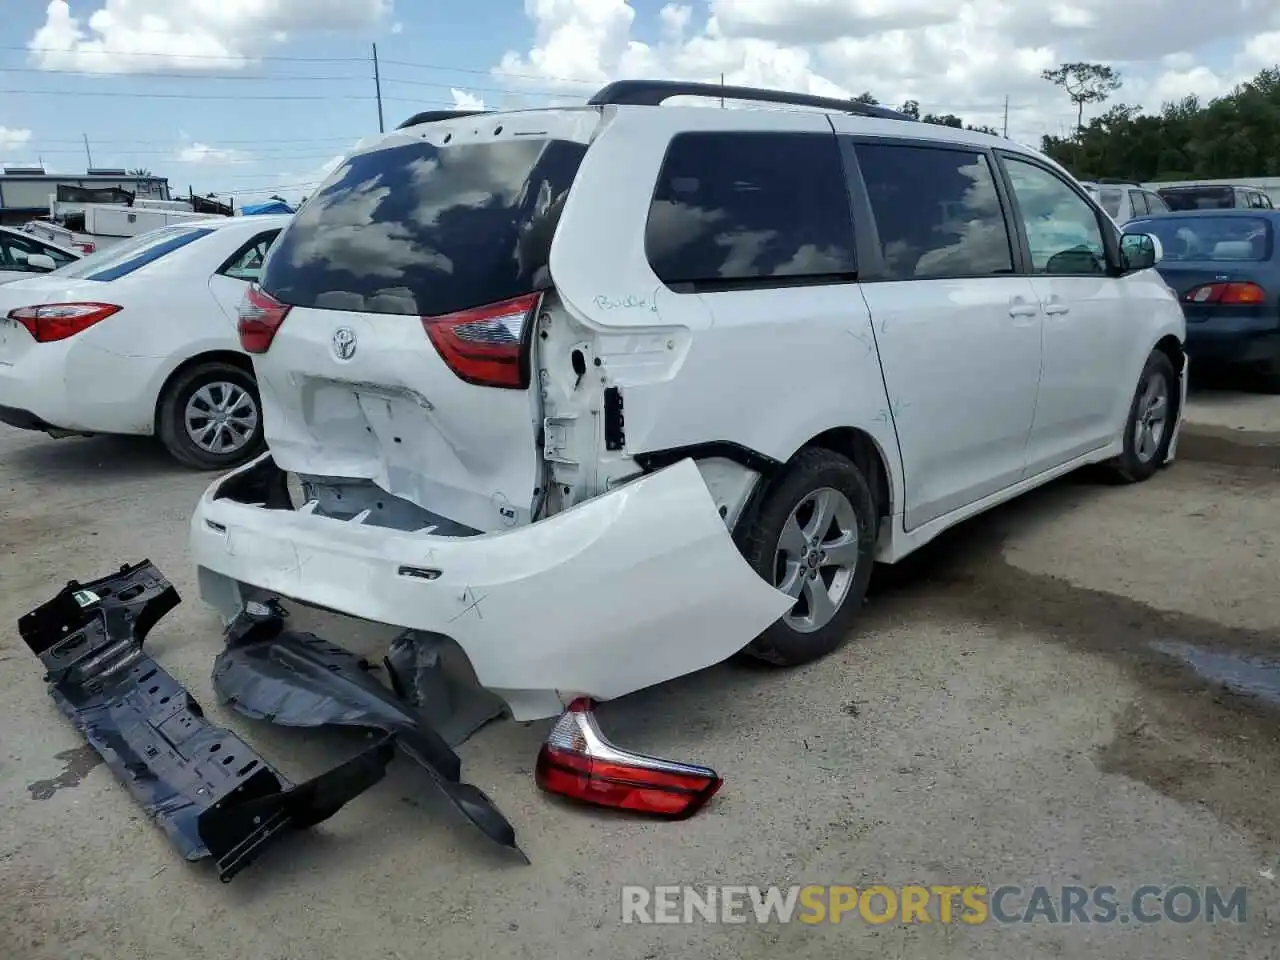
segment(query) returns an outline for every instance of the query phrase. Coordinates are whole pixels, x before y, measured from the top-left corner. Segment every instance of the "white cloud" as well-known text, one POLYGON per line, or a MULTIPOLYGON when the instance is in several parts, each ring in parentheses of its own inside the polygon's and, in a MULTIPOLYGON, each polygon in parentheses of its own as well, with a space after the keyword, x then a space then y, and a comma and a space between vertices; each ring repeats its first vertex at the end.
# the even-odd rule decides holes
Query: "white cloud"
POLYGON ((394 35, 398 35, 403 33, 404 27, 403 23, 397 22, 390 27, 390 33, 394 35))
POLYGON ((254 158, 249 152, 232 148, 211 146, 197 141, 183 145, 176 153, 174 157, 177 162, 216 165, 240 164, 251 162, 254 158))
MULTIPOLYGON (((1010 136, 1034 144, 1044 132, 1058 134, 1075 119, 1067 96, 1040 77, 1042 69, 1073 59, 1112 63, 1126 82, 1111 100, 1158 110, 1163 102, 1193 93, 1202 97, 1221 95, 1262 67, 1280 62, 1280 5, 1251 0, 1219 0, 1207 17, 1201 0, 1133 0, 1117 7, 1111 0, 824 0, 709 0, 705 6, 669 2, 650 20, 642 19, 633 0, 524 0, 535 34, 527 51, 507 51, 492 72, 514 89, 569 92, 588 97, 593 86, 626 77, 667 77, 758 86, 845 97, 868 90, 890 106, 917 99, 925 112, 960 114, 969 122, 1001 128, 1008 97, 1010 136)), ((1107 107, 1086 109, 1086 119, 1107 107)))
POLYGON ((283 43, 295 33, 318 31, 353 31, 376 25, 391 12, 393 0, 93 0, 101 5, 86 17, 73 15, 67 0, 50 0, 44 23, 27 42, 32 61, 42 69, 110 73, 152 72, 160 70, 221 71, 245 66, 268 48, 283 43))
POLYGON ((32 137, 32 131, 28 129, 22 129, 0 126, 0 150, 17 150, 29 143, 32 137))
POLYGON ((467 91, 455 88, 451 88, 450 92, 454 101, 455 108, 461 110, 482 110, 486 109, 485 102, 482 97, 472 94, 467 91))

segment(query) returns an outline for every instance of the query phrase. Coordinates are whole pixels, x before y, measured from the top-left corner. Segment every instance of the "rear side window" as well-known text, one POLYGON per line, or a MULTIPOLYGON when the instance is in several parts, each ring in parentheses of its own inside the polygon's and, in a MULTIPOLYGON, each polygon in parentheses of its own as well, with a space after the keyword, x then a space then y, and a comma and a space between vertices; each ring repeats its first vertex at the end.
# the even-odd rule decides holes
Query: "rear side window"
POLYGON ((273 246, 262 269, 261 288, 281 302, 298 306, 389 314, 433 316, 510 299, 548 286, 547 260, 552 234, 587 147, 580 143, 557 140, 524 139, 437 147, 423 140, 350 157, 300 210, 273 246))
POLYGON ((1159 213, 1169 212, 1169 207, 1158 194, 1147 192, 1145 195, 1149 212, 1154 214, 1159 213))
POLYGON ((1130 207, 1129 216, 1132 217, 1144 215, 1150 212, 1146 202, 1145 195, 1142 191, 1134 190, 1129 190, 1130 207))
POLYGON ((1164 261, 1224 262, 1233 261, 1262 261, 1270 259, 1273 241, 1271 226, 1265 218, 1249 216, 1196 216, 1176 217, 1166 216, 1128 225, 1127 229, 1155 235, 1161 242, 1164 261))
POLYGON ((100 281, 109 281, 123 277, 213 232, 210 228, 200 228, 185 226, 171 226, 156 230, 97 252, 60 269, 59 276, 100 281))
POLYGON ((658 179, 646 224, 645 245, 650 266, 666 285, 680 291, 720 289, 800 283, 845 282, 855 279, 854 239, 845 178, 836 140, 831 134, 785 133, 715 133, 684 133, 673 138, 658 179))
POLYGON ((885 264, 890 279, 900 280, 984 276, 1013 272, 1012 247, 990 164, 985 154, 974 151, 875 143, 858 143, 856 153, 876 221, 885 264))

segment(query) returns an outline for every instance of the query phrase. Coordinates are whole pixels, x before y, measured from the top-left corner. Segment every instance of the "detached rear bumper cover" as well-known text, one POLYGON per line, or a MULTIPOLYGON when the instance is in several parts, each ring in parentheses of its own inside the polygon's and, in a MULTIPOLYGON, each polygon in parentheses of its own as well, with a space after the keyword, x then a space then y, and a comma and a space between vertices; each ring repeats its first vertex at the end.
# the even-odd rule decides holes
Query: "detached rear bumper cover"
POLYGON ((695 463, 686 460, 545 520, 504 532, 457 539, 321 517, 280 503, 252 503, 244 492, 251 471, 262 477, 278 471, 268 455, 212 483, 200 501, 191 521, 190 541, 203 597, 230 621, 250 598, 261 593, 290 598, 364 619, 449 637, 466 652, 480 685, 504 698, 517 721, 558 715, 576 695, 608 700, 709 666, 739 651, 794 603, 758 577, 739 554, 695 463))
POLYGON ((232 733, 207 722, 197 701, 141 648, 148 631, 181 601, 176 591, 148 560, 114 574, 86 584, 73 583, 19 620, 20 636, 46 667, 49 694, 188 861, 214 857, 224 883, 250 863, 273 838, 288 829, 311 826, 324 820, 382 778, 395 750, 389 736, 342 765, 303 784, 294 785, 232 733))

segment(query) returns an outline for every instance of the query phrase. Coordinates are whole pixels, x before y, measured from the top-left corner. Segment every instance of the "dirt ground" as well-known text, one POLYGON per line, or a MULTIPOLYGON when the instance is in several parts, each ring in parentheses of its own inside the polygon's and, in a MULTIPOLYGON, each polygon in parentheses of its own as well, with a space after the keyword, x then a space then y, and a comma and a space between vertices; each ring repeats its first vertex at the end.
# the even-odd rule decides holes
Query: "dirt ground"
POLYGON ((530 769, 550 722, 491 725, 461 748, 466 779, 484 788, 513 823, 532 865, 514 862, 443 808, 424 773, 399 760, 385 780, 315 830, 286 839, 229 885, 220 884, 205 864, 185 864, 54 707, 15 621, 73 577, 88 579, 147 556, 172 579, 185 601, 152 632, 149 650, 200 699, 211 719, 234 729, 298 781, 350 754, 352 737, 255 725, 216 706, 208 673, 219 644, 217 620, 198 600, 184 551, 188 513, 210 477, 180 471, 144 441, 60 440, 0 430, 0 654, 0 956, 18 958, 390 958, 601 957, 804 958, 1275 957, 1280 842, 1280 751, 1270 697, 1280 640, 1276 577, 1280 473, 1183 461, 1140 487, 1110 487, 1087 475, 1068 478, 951 533, 905 565, 878 573, 857 636, 829 660, 787 673, 733 662, 604 706, 601 722, 619 745, 716 766, 727 786, 706 811, 683 824, 652 823, 569 806, 538 793, 530 769), (713 884, 1111 884, 1123 893, 1144 884, 1247 887, 1245 923, 886 925, 622 925, 622 885, 713 884), (1243 698, 1162 650, 1194 658, 1210 676, 1225 662, 1260 695, 1243 698))

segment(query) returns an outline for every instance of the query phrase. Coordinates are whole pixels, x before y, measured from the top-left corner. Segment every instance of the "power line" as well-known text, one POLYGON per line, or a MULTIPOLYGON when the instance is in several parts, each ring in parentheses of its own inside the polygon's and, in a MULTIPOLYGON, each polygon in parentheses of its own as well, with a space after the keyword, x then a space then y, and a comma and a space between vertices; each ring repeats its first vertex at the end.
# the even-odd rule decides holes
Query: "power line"
POLYGON ((252 75, 240 74, 199 74, 161 71, 130 71, 56 70, 33 67, 12 67, 0 66, 0 72, 82 77, 100 79, 123 79, 142 78, 174 80, 272 82, 281 80, 313 82, 332 81, 352 81, 361 82, 368 79, 367 75, 351 74, 322 76, 282 73, 252 75))
POLYGON ((192 94, 138 92, 132 91, 78 91, 54 90, 0 89, 0 94, 29 95, 55 95, 77 97, 91 96, 154 99, 201 100, 217 100, 296 101, 331 101, 335 100, 358 101, 368 101, 372 99, 369 95, 267 95, 241 94, 212 95, 192 94))
MULTIPOLYGON (((5 45, 0 45, 0 51, 13 51, 27 53, 61 54, 73 56, 85 54, 124 57, 158 57, 185 60, 234 62, 255 61, 320 63, 367 63, 367 58, 357 57, 305 57, 270 55, 230 54, 219 55, 209 54, 176 54, 170 51, 85 50, 74 48, 45 48, 5 45)), ((161 31, 134 32, 134 36, 161 36, 172 38, 173 33, 161 31)))

